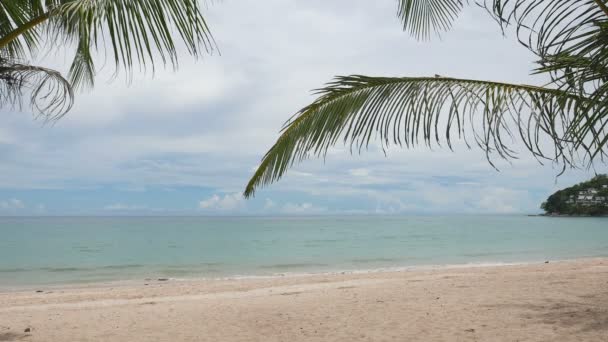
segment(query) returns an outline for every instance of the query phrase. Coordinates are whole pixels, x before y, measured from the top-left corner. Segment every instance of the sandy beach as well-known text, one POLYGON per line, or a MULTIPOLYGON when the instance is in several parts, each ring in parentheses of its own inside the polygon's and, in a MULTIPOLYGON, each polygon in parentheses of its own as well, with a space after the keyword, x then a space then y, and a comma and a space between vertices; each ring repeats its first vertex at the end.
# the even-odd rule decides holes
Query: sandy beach
POLYGON ((410 271, 298 276, 226 280, 160 281, 156 279, 138 283, 7 291, 0 293, 0 341, 307 341, 608 341, 608 258, 579 260, 526 265, 443 268, 410 271))

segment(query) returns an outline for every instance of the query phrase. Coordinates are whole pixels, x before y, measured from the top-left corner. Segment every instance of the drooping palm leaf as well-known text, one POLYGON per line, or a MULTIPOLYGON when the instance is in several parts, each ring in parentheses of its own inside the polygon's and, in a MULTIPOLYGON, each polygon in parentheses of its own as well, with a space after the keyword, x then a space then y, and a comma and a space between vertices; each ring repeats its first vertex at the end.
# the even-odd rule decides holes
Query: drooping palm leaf
POLYGON ((41 67, 7 62, 5 59, 0 59, 0 108, 7 105, 21 107, 25 97, 29 97, 29 102, 32 108, 46 119, 56 119, 68 111, 73 104, 74 96, 72 89, 69 83, 59 72, 49 69, 41 67))
MULTIPOLYGON (((389 78, 358 76, 340 77, 319 91, 320 96, 315 102, 299 111, 285 126, 275 145, 268 151, 244 192, 246 197, 253 196, 257 188, 275 182, 294 164, 312 156, 323 156, 329 148, 342 140, 353 148, 360 150, 366 147, 374 138, 385 147, 396 145, 411 148, 421 144, 429 146, 444 143, 451 148, 452 140, 459 139, 476 144, 485 152, 491 162, 490 154, 495 153, 506 159, 516 157, 511 145, 520 140, 535 157, 560 161, 568 165, 577 162, 578 152, 574 147, 574 142, 567 139, 571 124, 576 117, 589 111, 589 104, 586 98, 560 90, 532 86, 438 77, 432 78, 389 78)), ((593 147, 597 147, 597 138, 592 137, 583 143, 583 151, 587 158, 593 147)), ((604 131, 595 133, 606 135, 604 131)))
MULTIPOLYGON (((505 31, 510 27, 514 27, 519 41, 539 58, 536 63, 540 66, 533 71, 537 74, 548 74, 552 87, 588 98, 588 111, 581 110, 570 126, 569 136, 576 141, 575 148, 585 148, 584 143, 587 137, 596 133, 597 127, 605 128, 608 111, 608 50, 608 6, 604 0, 485 0, 476 2, 488 10, 505 31)), ((417 20, 410 20, 410 25, 423 23, 422 28, 438 27, 420 19, 428 16, 419 10, 417 20)), ((608 142, 608 138, 603 136, 601 140, 595 140, 595 150, 598 154, 608 142)), ((407 1, 408 3, 419 2, 428 6, 436 4, 434 0, 407 1)), ((448 5, 444 3, 440 8, 446 9, 448 5)))
POLYGON ((434 31, 437 34, 447 31, 451 28, 453 22, 463 8, 463 0, 399 0, 398 5, 398 16, 402 21, 404 26, 404 30, 409 31, 411 34, 420 39, 428 39, 434 31))
POLYGON ((164 65, 169 65, 175 68, 178 64, 177 51, 179 46, 183 45, 190 55, 197 57, 214 49, 215 44, 202 14, 202 6, 198 0, 13 0, 0 2, 0 57, 7 61, 27 60, 37 50, 62 50, 74 48, 74 56, 67 77, 74 88, 88 87, 93 85, 96 71, 95 56, 97 52, 104 52, 107 48, 116 68, 116 72, 126 72, 129 76, 133 69, 137 67, 144 69, 149 66, 153 70, 159 61, 164 65))
MULTIPOLYGON (((321 96, 312 104, 301 110, 286 125, 279 139, 266 155, 246 188, 245 196, 252 196, 257 188, 278 180, 290 166, 312 155, 324 155, 328 148, 342 139, 352 147, 363 148, 375 137, 384 146, 395 144, 412 147, 422 143, 430 146, 443 141, 450 146, 455 134, 466 141, 467 126, 475 143, 483 149, 490 162, 493 153, 507 159, 515 156, 508 142, 519 140, 537 158, 560 162, 563 166, 590 165, 598 158, 603 160, 608 144, 608 31, 608 7, 603 0, 482 0, 474 2, 486 8, 504 30, 514 27, 518 40, 538 57, 535 73, 547 74, 551 81, 542 87, 446 78, 377 78, 361 76, 342 77, 320 90, 321 96)), ((448 29, 467 1, 447 0, 399 0, 398 14, 404 23, 404 29, 419 39, 427 39, 432 32, 439 33, 448 29)))
MULTIPOLYGON (((202 14, 198 0, 143 0, 139 1, 119 0, 74 0, 65 3, 58 7, 58 14, 53 17, 52 27, 57 29, 58 34, 67 38, 76 38, 79 43, 79 59, 85 60, 84 65, 93 63, 87 56, 91 49, 98 46, 100 38, 107 36, 112 46, 112 53, 116 66, 130 71, 135 64, 141 67, 149 65, 153 67, 157 58, 164 63, 177 67, 177 41, 176 37, 180 37, 188 52, 195 57, 214 48, 214 44, 211 35, 202 14)), ((76 80, 79 73, 73 73, 72 77, 76 80)), ((82 72, 83 77, 91 77, 86 73, 82 72)), ((85 69, 94 69, 89 66, 85 69)))
POLYGON ((54 0, 58 3, 52 11, 49 26, 51 36, 62 38, 67 42, 73 41, 78 45, 69 77, 74 84, 90 85, 93 80, 94 66, 92 55, 97 48, 104 48, 103 43, 107 40, 111 46, 111 55, 117 68, 129 72, 136 66, 143 68, 149 65, 153 70, 158 59, 164 65, 169 64, 174 67, 178 66, 177 45, 180 40, 191 55, 197 57, 214 49, 214 42, 202 13, 201 5, 198 0, 142 0, 138 1, 120 0, 54 0))

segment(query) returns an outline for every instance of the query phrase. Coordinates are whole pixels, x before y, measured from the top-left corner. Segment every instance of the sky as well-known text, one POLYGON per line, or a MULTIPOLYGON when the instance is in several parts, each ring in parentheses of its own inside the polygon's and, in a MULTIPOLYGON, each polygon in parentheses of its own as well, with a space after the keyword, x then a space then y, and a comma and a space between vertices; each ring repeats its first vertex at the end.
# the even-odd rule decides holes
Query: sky
MULTIPOLYGON (((500 214, 538 213, 541 202, 554 191, 608 171, 605 163, 592 170, 569 170, 558 178, 559 166, 541 165, 523 151, 512 163, 498 162, 499 172, 491 167, 480 150, 457 144, 456 150, 419 148, 411 150, 392 148, 385 154, 375 145, 359 154, 337 144, 324 160, 308 160, 296 166, 279 182, 257 192, 255 198, 247 201, 240 194, 265 152, 277 138, 284 121, 315 98, 311 91, 339 75, 362 74, 376 76, 449 76, 541 85, 542 80, 530 76, 534 56, 517 43, 512 32, 503 36, 497 24, 481 9, 472 6, 464 11, 450 32, 421 43, 402 31, 394 0, 266 0, 224 0, 211 2, 203 11, 220 50, 197 61, 181 50, 179 70, 157 70, 155 74, 136 72, 131 82, 112 76, 113 69, 107 65, 99 71, 94 90, 79 93, 73 110, 52 126, 34 118, 28 111, 0 109, 0 215, 239 215, 500 214)), ((70 57, 61 54, 42 57, 37 63, 66 71, 70 57)))

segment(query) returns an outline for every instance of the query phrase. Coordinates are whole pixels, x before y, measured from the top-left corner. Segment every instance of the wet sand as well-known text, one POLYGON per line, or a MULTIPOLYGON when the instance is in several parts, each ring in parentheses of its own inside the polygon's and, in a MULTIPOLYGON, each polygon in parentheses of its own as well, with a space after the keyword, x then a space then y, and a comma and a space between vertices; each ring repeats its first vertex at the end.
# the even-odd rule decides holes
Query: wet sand
POLYGON ((511 266, 496 266, 350 274, 317 275, 225 280, 161 281, 155 280, 125 284, 105 284, 76 287, 8 291, 0 292, 0 341, 272 341, 601 341, 608 341, 608 259, 588 259, 582 260, 511 266))

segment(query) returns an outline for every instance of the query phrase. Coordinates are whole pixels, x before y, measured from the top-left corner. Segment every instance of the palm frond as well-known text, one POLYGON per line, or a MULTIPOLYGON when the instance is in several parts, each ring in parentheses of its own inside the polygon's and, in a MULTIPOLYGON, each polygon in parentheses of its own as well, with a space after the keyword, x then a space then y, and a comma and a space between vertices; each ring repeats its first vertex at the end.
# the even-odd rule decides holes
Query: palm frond
POLYGON ((68 111, 73 105, 74 96, 72 88, 69 82, 57 71, 41 67, 10 62, 5 59, 0 59, 0 108, 7 106, 21 107, 24 103, 23 102, 24 97, 29 97, 29 104, 35 112, 46 120, 58 119, 68 111))
POLYGON ((599 4, 602 4, 601 0, 486 0, 482 4, 504 29, 514 27, 520 42, 541 56, 553 54, 581 39, 580 34, 584 34, 587 30, 592 29, 595 23, 607 19, 607 15, 599 4))
POLYGON ((447 31, 451 28, 453 22, 463 8, 463 0, 398 0, 398 16, 402 21, 404 30, 409 32, 418 39, 428 39, 433 32, 437 34, 447 31))
MULTIPOLYGON (((312 156, 324 156, 329 148, 342 139, 353 148, 361 150, 374 138, 379 140, 383 148, 393 145, 412 147, 423 144, 430 147, 445 142, 451 149, 455 134, 466 142, 472 141, 484 151, 490 163, 494 154, 506 159, 517 157, 511 145, 519 140, 540 162, 545 158, 566 166, 591 165, 597 158, 604 159, 608 142, 608 21, 608 6, 601 0, 482 0, 474 2, 487 9, 503 30, 514 27, 519 41, 538 57, 535 73, 549 74, 551 81, 543 87, 449 78, 377 78, 361 76, 340 77, 319 91, 320 97, 312 104, 299 111, 285 126, 279 139, 267 154, 245 190, 245 197, 252 196, 257 188, 276 181, 295 163, 312 156)), ((420 39, 427 39, 431 34, 448 30, 467 1, 447 0, 399 0, 399 16, 403 21, 404 29, 420 39)))
POLYGON ((117 72, 125 71, 130 75, 134 67, 154 69, 159 60, 164 65, 178 66, 177 50, 178 45, 184 45, 189 54, 196 57, 214 50, 215 43, 202 13, 202 6, 198 0, 16 0, 0 2, 0 56, 13 59, 24 59, 41 44, 41 40, 45 39, 55 48, 74 45, 76 49, 68 77, 75 87, 92 86, 95 73, 94 55, 97 50, 104 50, 108 43, 117 72))
POLYGON ((98 48, 103 49, 106 40, 111 44, 111 52, 117 71, 131 72, 134 66, 145 68, 149 66, 154 69, 158 59, 165 65, 169 64, 174 68, 178 66, 177 45, 182 43, 191 55, 197 57, 206 52, 210 52, 216 47, 202 12, 201 5, 198 0, 143 0, 139 1, 121 0, 54 0, 55 6, 51 12, 49 27, 51 36, 78 43, 69 78, 76 86, 85 85, 92 85, 95 71, 93 53, 98 48))
POLYGON ((357 75, 338 78, 318 91, 319 97, 315 102, 299 111, 286 123, 278 140, 265 156, 243 193, 246 197, 253 196, 257 188, 277 181, 293 164, 313 156, 324 156, 329 148, 342 140, 353 149, 362 150, 375 138, 384 148, 395 145, 412 148, 422 144, 430 147, 444 143, 451 149, 453 140, 462 138, 469 146, 475 144, 483 150, 491 164, 493 154, 505 159, 516 158, 516 153, 512 145, 520 141, 540 161, 546 159, 572 166, 581 161, 579 151, 583 154, 582 163, 590 163, 592 154, 605 146, 598 144, 607 133, 603 128, 583 142, 580 151, 575 148, 577 141, 570 140, 571 124, 581 115, 586 115, 595 108, 587 98, 563 90, 495 82, 438 77, 398 78, 366 77, 357 75))
MULTIPOLYGON (((502 1, 493 0, 493 12, 503 26, 514 25, 517 29, 519 41, 539 57, 535 73, 544 73, 550 76, 552 84, 559 89, 586 97, 594 110, 578 116, 572 124, 571 133, 580 147, 587 136, 596 135, 597 126, 604 130, 608 116, 608 84, 606 86, 608 66, 608 9, 602 0, 571 0, 549 1, 534 0, 502 1)), ((596 144, 603 147, 607 142, 605 137, 600 137, 596 144)), ((603 149, 595 149, 594 157, 603 149)))
POLYGON ((25 27, 29 23, 44 14, 45 7, 43 1, 17 0, 12 1, 0 1, 0 40, 7 40, 7 43, 0 50, 4 58, 19 59, 26 58, 29 53, 36 49, 36 46, 39 42, 39 32, 35 30, 26 30, 19 32, 19 28, 25 27))

